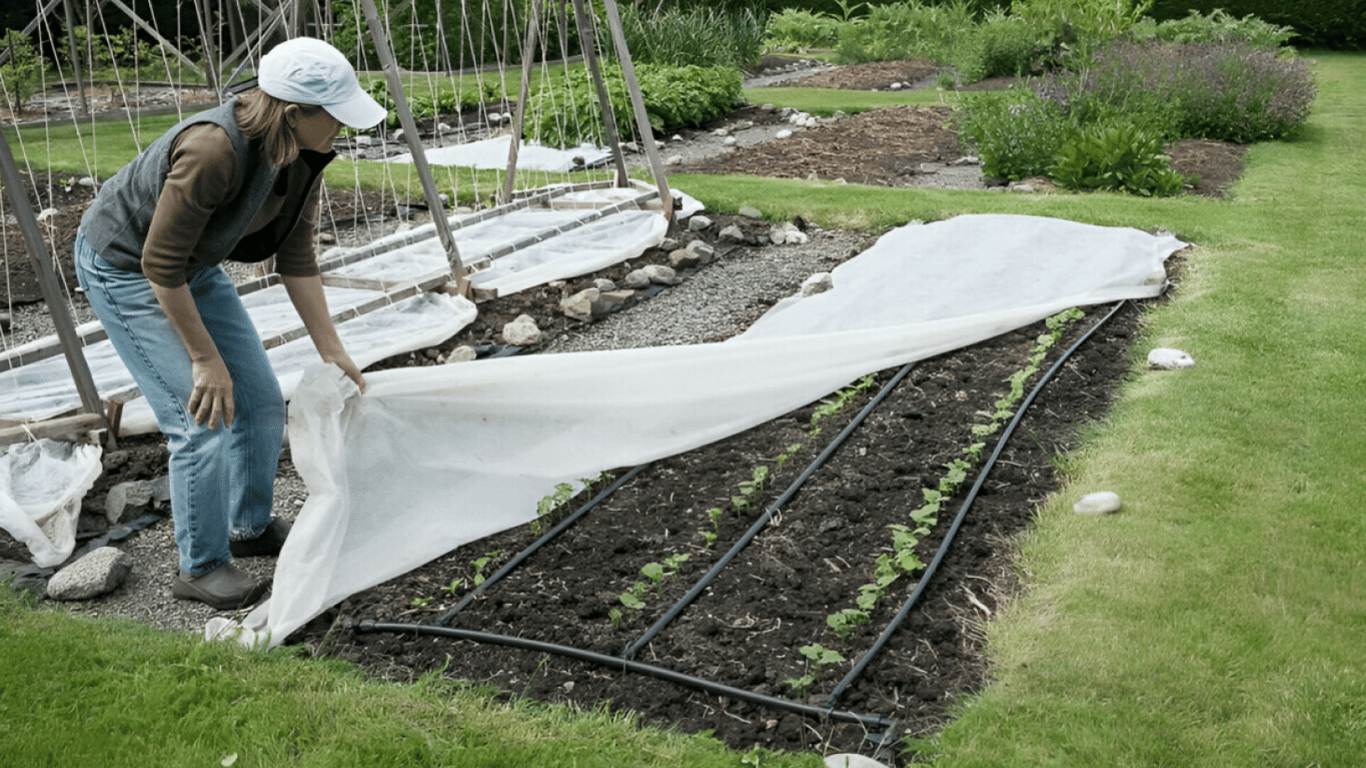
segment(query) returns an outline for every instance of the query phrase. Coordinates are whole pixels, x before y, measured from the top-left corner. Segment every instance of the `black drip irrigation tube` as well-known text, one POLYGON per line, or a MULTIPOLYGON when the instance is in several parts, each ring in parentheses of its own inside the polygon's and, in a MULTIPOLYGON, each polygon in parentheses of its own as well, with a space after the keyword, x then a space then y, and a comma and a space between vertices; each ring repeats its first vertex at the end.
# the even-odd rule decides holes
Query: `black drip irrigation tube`
POLYGON ((825 448, 812 462, 765 511, 722 557, 718 559, 702 578, 643 634, 623 650, 622 659, 632 659, 651 640, 671 622, 710 585, 730 561, 742 551, 764 528, 781 507, 794 496, 805 483, 829 458, 848 437, 909 373, 914 368, 915 362, 904 366, 825 448))
POLYGON ((895 728, 895 721, 876 715, 867 715, 804 704, 748 691, 652 665, 564 645, 479 631, 419 624, 378 623, 364 620, 357 627, 357 633, 384 632, 429 635, 510 647, 541 653, 550 653, 606 667, 653 677, 707 692, 805 716, 861 725, 866 727, 895 728))
POLYGON ((828 696, 827 705, 833 708, 846 690, 862 673, 871 661, 875 658, 909 614, 925 590, 941 562, 998 457, 1034 399, 1051 380, 1074 352, 1098 330, 1118 313, 1127 301, 1122 300, 1059 357, 1023 401, 1004 430, 993 451, 983 466, 954 520, 931 561, 926 567, 915 588, 891 622, 887 625, 871 647, 862 656, 828 696))

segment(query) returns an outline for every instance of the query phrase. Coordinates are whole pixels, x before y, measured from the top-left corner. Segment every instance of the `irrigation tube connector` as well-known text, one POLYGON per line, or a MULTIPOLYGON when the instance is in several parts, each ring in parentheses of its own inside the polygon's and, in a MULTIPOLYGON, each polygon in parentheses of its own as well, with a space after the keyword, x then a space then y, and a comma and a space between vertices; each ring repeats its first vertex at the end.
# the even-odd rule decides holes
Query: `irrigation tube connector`
POLYGON ((446 626, 452 618, 485 592, 493 584, 500 580, 536 551, 572 525, 585 514, 645 469, 649 464, 643 464, 635 467, 598 494, 568 517, 563 520, 529 546, 520 552, 466 595, 436 622, 436 626, 446 626))
POLYGON ((652 639, 686 608, 715 579, 728 563, 758 535, 776 513, 828 459, 848 437, 909 373, 916 363, 909 363, 902 367, 897 373, 859 413, 768 508, 700 580, 643 634, 623 651, 622 658, 631 659, 652 639))
POLYGON ((677 672, 657 666, 606 655, 587 650, 529 639, 479 631, 420 624, 379 623, 371 621, 362 621, 357 627, 357 633, 383 632, 431 635, 494 645, 499 645, 541 653, 550 653, 628 672, 654 677, 716 695, 728 697, 775 709, 815 718, 862 725, 866 727, 894 728, 895 722, 879 715, 861 714, 810 705, 752 692, 677 672))
POLYGON ((878 654, 908 615, 925 590, 941 562, 994 464, 1034 399, 1056 374, 1073 353, 1122 308, 1127 301, 1122 300, 1059 357, 1023 401, 1001 435, 993 451, 985 463, 934 556, 921 576, 915 588, 891 622, 887 625, 874 643, 862 656, 828 696, 827 705, 833 708, 845 691, 861 674, 867 666, 878 654))

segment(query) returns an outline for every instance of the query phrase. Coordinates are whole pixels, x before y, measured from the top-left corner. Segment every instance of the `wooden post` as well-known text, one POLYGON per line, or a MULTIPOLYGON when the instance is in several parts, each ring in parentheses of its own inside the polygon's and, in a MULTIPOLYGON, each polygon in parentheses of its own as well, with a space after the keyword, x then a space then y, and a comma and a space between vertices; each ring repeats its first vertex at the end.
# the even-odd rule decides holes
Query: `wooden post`
POLYGON ((76 335, 74 321, 68 312, 65 298, 61 291, 44 243, 38 221, 26 192, 7 138, 0 134, 0 175, 22 232, 33 268, 40 284, 49 313, 59 337, 85 411, 94 414, 102 414, 103 410, 97 389, 76 335))
POLYGON ((529 98, 529 83, 530 71, 534 57, 534 46, 536 42, 539 23, 539 12, 540 0, 532 0, 529 12, 529 20, 522 50, 522 67, 520 85, 520 94, 515 109, 510 140, 508 163, 504 184, 498 199, 499 204, 508 202, 511 198, 523 128, 526 104, 529 98))
POLYGON ((437 234, 446 252, 454 276, 461 277, 467 272, 461 260, 447 218, 406 98, 400 73, 373 0, 361 0, 377 54, 385 71, 390 91, 404 131, 404 137, 413 157, 414 167, 420 179, 437 234))
POLYGON ((64 0, 64 9, 69 50, 70 50, 76 85, 80 98, 82 112, 83 116, 90 113, 86 91, 82 79, 80 60, 80 53, 77 49, 74 28, 74 15, 71 5, 77 0, 64 0))
POLYGON ((573 0, 576 26, 578 27, 586 65, 592 78, 604 118, 605 138, 612 153, 617 170, 616 183, 618 187, 628 186, 627 168, 621 144, 619 130, 602 73, 596 50, 596 38, 593 19, 587 14, 582 0, 573 0))
POLYGON ((630 94, 638 131, 652 171, 663 207, 663 212, 667 221, 673 221, 672 196, 666 181, 653 133, 643 101, 643 96, 636 78, 619 13, 615 0, 603 0, 613 41, 621 64, 625 81, 630 94))
POLYGON ((221 63, 216 61, 217 48, 214 42, 214 32, 212 28, 209 4, 210 0, 194 0, 194 7, 204 47, 205 57, 205 75, 208 87, 221 95, 219 79, 219 67, 221 63))

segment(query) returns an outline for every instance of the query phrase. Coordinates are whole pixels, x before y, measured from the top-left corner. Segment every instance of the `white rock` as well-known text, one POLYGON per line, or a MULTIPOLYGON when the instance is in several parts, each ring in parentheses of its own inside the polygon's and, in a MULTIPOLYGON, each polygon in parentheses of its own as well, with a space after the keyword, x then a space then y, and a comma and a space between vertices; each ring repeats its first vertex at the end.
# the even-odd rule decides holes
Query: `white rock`
POLYGON ((453 363, 468 362, 476 360, 478 356, 477 351, 471 345, 461 345, 451 350, 444 358, 444 363, 453 363))
POLYGON ((749 205, 743 205, 737 211, 738 215, 753 219, 762 219, 764 214, 758 209, 749 205))
POLYGON ((785 139, 791 137, 794 133, 790 130, 785 129, 779 131, 774 134, 774 139, 785 139))
POLYGON ((1184 351, 1168 348, 1155 348, 1149 352, 1147 359, 1149 366, 1156 369, 1174 370, 1190 368, 1196 365, 1193 357, 1184 351))
POLYGON ((683 162, 683 157, 680 155, 674 155, 669 157, 664 161, 664 165, 669 166, 681 165, 683 162))
POLYGON ((833 280, 830 272, 819 272, 808 277, 801 285, 801 295, 805 297, 828 291, 833 288, 833 280))
POLYGON ((48 597, 58 600, 84 600, 108 593, 122 584, 131 570, 133 562, 130 556, 115 547, 99 547, 55 574, 49 582, 47 588, 48 597))
POLYGON ((59 213, 58 209, 54 208, 45 208, 37 214, 37 221, 46 221, 59 213))
POLYGON ((902 83, 898 82, 893 82, 895 83, 890 84, 889 88, 894 91, 902 89, 902 83))
POLYGON ((733 136, 726 136, 722 142, 724 146, 734 146, 738 145, 738 140, 733 136))
POLYGON ((691 231, 699 231, 704 230, 712 226, 713 222, 710 218, 703 215, 693 215, 688 222, 688 229, 691 231))
POLYGON ((865 756, 853 753, 830 754, 824 758, 824 765, 828 768, 889 768, 884 764, 865 756))
POLYGON ((617 290, 616 284, 611 279, 605 278, 597 278, 594 282, 594 287, 598 287, 599 291, 604 293, 617 290))
POLYGON ((681 142, 684 140, 682 136, 675 133, 670 139, 671 141, 676 142, 681 142))
POLYGON ((1021 183, 1019 184, 1014 184, 1010 186, 1009 191, 1020 193, 1033 193, 1036 189, 1030 184, 1021 183))
POLYGON ((96 184, 94 177, 86 176, 81 178, 77 182, 78 185, 88 187, 94 187, 96 184))
POLYGON ((712 135, 719 137, 725 137, 729 136, 730 132, 725 128, 718 128, 712 131, 712 135))
POLYGON ((625 289, 619 290, 606 291, 601 293, 599 302, 595 307, 595 312, 604 313, 620 310, 635 294, 634 290, 625 289))
POLYGON ((1096 516, 1117 512, 1121 507, 1121 501, 1118 495, 1112 492, 1103 491, 1084 495, 1074 503, 1074 511, 1080 514, 1096 516))
POLYGON ((794 224, 789 221, 771 228, 769 236, 772 243, 777 245, 790 244, 803 244, 809 241, 809 237, 794 224))
POLYGON ((539 342, 542 334, 531 316, 524 314, 504 325, 502 336, 507 343, 516 346, 528 346, 539 342))

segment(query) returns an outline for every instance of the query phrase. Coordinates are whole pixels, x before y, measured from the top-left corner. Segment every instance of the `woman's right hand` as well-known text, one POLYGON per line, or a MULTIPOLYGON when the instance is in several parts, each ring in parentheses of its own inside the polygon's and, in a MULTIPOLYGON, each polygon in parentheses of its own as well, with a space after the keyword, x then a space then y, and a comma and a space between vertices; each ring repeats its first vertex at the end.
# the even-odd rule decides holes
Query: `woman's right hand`
POLYGON ((206 424, 210 430, 215 429, 220 419, 225 427, 230 427, 234 417, 234 404, 232 392, 232 379, 224 362, 219 356, 208 360, 192 362, 192 376, 193 388, 187 405, 197 424, 202 426, 206 424))

